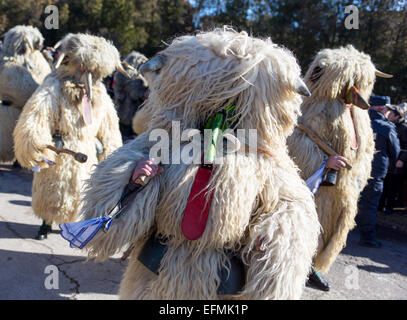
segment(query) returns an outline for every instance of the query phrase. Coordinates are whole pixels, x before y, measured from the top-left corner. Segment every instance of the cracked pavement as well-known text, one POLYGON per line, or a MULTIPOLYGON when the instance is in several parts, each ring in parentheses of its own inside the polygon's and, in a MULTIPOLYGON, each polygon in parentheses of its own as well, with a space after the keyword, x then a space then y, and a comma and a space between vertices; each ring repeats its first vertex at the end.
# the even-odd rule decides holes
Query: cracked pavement
POLYGON ((126 266, 126 262, 120 262, 120 255, 114 256, 109 260, 98 263, 91 261, 86 262, 86 254, 78 249, 70 248, 69 243, 60 236, 57 225, 53 224, 53 231, 46 240, 39 241, 34 238, 42 221, 33 215, 31 207, 31 188, 32 176, 30 172, 22 169, 15 169, 8 165, 0 165, 0 299, 32 299, 51 300, 60 299, 83 300, 116 300, 120 282, 126 266), (57 270, 59 289, 46 289, 45 285, 47 277, 54 274, 49 272, 45 273, 46 266, 55 266, 57 270))
MULTIPOLYGON (((41 221, 31 213, 31 190, 32 174, 26 170, 13 168, 9 165, 0 164, 0 299, 30 299, 53 300, 60 299, 83 300, 116 300, 120 282, 126 266, 127 262, 121 262, 119 254, 106 261, 98 263, 91 261, 86 262, 86 254, 78 249, 70 248, 68 242, 59 235, 57 225, 53 225, 53 231, 44 242, 34 239, 41 221), (51 265, 56 267, 59 287, 55 289, 46 289, 45 283, 50 275, 45 269, 51 265)), ((306 288, 301 299, 315 300, 360 299, 407 299, 407 242, 395 241, 390 234, 382 234, 383 247, 379 249, 361 247, 357 244, 359 237, 354 230, 349 236, 347 246, 341 253, 329 272, 325 277, 331 285, 331 290, 327 292, 306 288)))

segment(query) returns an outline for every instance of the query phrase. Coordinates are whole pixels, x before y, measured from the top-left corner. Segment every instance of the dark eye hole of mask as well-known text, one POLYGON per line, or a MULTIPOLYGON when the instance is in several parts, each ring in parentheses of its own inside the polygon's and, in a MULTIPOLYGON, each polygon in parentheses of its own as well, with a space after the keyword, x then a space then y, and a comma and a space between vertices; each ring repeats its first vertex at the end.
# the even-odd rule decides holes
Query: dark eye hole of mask
POLYGON ((41 51, 43 48, 43 47, 38 40, 34 45, 34 48, 37 50, 41 51))
POLYGON ((23 45, 17 52, 18 55, 24 55, 26 53, 26 49, 23 45))
POLYGON ((313 82, 317 82, 315 81, 319 80, 323 73, 323 71, 321 67, 317 66, 313 69, 310 79, 313 82))

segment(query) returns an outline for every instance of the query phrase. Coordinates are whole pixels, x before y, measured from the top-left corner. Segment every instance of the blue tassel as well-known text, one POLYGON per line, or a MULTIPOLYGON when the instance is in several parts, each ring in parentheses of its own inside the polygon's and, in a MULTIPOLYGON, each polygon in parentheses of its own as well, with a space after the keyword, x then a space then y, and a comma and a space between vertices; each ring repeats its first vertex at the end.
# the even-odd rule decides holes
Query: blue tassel
POLYGON ((306 183, 308 187, 312 192, 314 194, 317 192, 320 185, 323 179, 323 176, 326 163, 326 159, 319 168, 315 171, 313 175, 306 180, 306 183))
POLYGON ((112 217, 108 215, 104 217, 70 223, 63 223, 58 225, 61 230, 61 236, 66 240, 70 242, 70 247, 76 247, 82 249, 95 235, 102 227, 107 231, 110 227, 112 221, 112 217))
POLYGON ((122 216, 128 204, 133 200, 137 193, 141 191, 145 186, 131 181, 130 181, 126 187, 118 203, 112 208, 107 216, 76 222, 59 224, 59 228, 61 229, 61 236, 66 240, 70 242, 70 247, 75 247, 82 249, 96 234, 104 226, 104 232, 108 230, 113 220, 122 216))

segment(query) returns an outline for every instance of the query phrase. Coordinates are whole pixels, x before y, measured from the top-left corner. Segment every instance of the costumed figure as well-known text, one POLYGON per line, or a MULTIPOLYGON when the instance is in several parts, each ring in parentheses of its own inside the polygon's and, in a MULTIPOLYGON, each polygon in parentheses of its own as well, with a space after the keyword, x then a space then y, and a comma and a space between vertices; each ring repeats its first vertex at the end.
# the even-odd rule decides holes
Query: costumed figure
POLYGON ((39 230, 38 239, 44 239, 51 230, 51 222, 62 223, 76 220, 80 205, 79 194, 84 182, 90 175, 92 167, 122 145, 117 114, 111 99, 107 94, 101 79, 114 72, 116 68, 121 68, 119 53, 115 47, 103 38, 84 34, 69 34, 61 42, 58 60, 55 65, 56 70, 48 76, 27 102, 14 131, 16 157, 22 166, 35 171, 32 189, 32 205, 34 214, 43 219, 43 224, 39 230))
POLYGON ((4 36, 4 43, 1 48, 0 53, 0 162, 9 162, 15 160, 13 141, 13 131, 19 116, 26 102, 38 86, 51 71, 51 67, 41 52, 43 44, 43 37, 37 28, 29 26, 16 26, 8 31, 4 36))
POLYGON ((301 108, 302 115, 298 120, 298 126, 287 140, 291 156, 301 170, 301 176, 305 179, 310 179, 317 171, 320 175, 322 182, 320 187, 314 185, 315 202, 322 229, 319 241, 318 252, 314 260, 314 268, 309 284, 323 290, 329 290, 329 285, 322 277, 319 271, 326 273, 346 243, 348 233, 355 225, 354 219, 357 212, 358 196, 365 186, 370 175, 374 149, 373 134, 367 110, 370 106, 367 102, 372 91, 377 76, 392 77, 377 70, 368 55, 356 50, 352 45, 337 49, 324 49, 317 54, 305 76, 305 82, 311 91, 313 96, 305 98, 301 108))
MULTIPOLYGON (((116 151, 107 159, 99 164, 87 184, 81 210, 82 220, 89 221, 99 219, 114 209, 130 179, 137 184, 137 180, 148 175, 149 183, 143 186, 121 214, 110 220, 107 232, 97 232, 85 248, 89 250, 89 256, 103 260, 125 248, 130 260, 121 284, 119 294, 121 299, 206 299, 229 298, 264 299, 300 299, 317 245, 319 225, 312 194, 298 174, 297 169, 288 154, 286 138, 293 130, 299 111, 301 96, 310 94, 300 77, 300 68, 291 52, 275 44, 269 39, 259 39, 226 28, 177 38, 164 50, 139 68, 149 83, 150 93, 145 106, 155 111, 146 131, 116 151), (153 162, 152 150, 158 146, 152 137, 157 133, 174 135, 168 144, 169 158, 163 154, 153 162), (213 141, 204 144, 204 159, 199 155, 192 161, 177 161, 179 155, 189 156, 192 145, 201 147, 201 138, 207 128, 213 141), (240 128, 244 133, 251 129, 256 130, 257 143, 244 138, 236 139, 240 128), (228 128, 230 142, 227 148, 215 136, 228 128), (180 141, 176 137, 176 123, 193 141, 180 141), (222 161, 214 161, 214 143, 216 159, 221 155, 222 161)), ((73 245, 79 238, 75 236, 71 240, 73 245)))
POLYGON ((132 121, 135 114, 148 96, 148 85, 146 80, 138 71, 139 67, 148 60, 145 56, 140 53, 134 51, 129 54, 123 62, 124 67, 131 76, 131 80, 119 72, 115 73, 113 82, 114 100, 120 121, 120 129, 124 140, 126 140, 134 138, 135 133, 132 128, 132 121))

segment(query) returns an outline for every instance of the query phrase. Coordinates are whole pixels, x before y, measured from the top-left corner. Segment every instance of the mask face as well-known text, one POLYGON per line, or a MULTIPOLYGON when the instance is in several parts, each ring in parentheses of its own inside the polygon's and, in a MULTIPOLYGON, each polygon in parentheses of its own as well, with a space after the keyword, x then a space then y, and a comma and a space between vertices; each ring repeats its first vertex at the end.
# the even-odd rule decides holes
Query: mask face
POLYGON ((344 90, 343 97, 346 104, 352 104, 361 108, 362 109, 366 110, 370 108, 370 106, 368 102, 360 95, 359 90, 354 86, 352 86, 345 89, 344 90))

